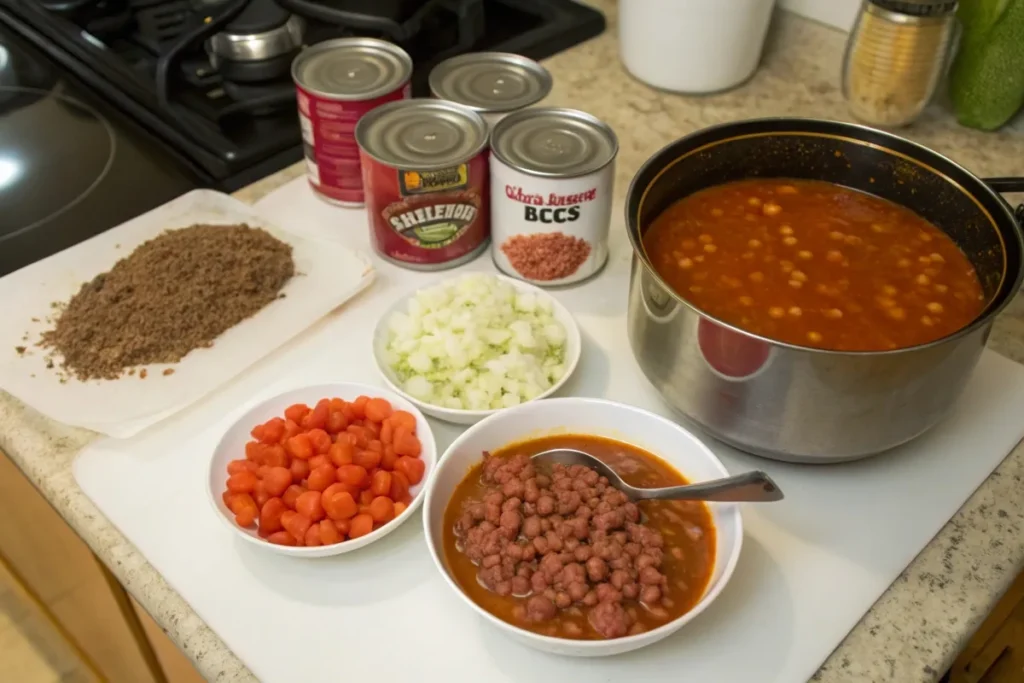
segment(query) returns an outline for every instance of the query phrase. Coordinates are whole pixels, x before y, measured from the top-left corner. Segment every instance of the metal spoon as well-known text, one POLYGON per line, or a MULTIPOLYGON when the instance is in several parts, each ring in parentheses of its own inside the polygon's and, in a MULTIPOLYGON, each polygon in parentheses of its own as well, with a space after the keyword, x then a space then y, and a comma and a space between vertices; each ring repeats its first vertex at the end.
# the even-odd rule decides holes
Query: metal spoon
POLYGON ((595 469, 599 474, 606 477, 611 485, 626 494, 632 501, 645 500, 695 500, 725 502, 769 502, 783 500, 784 494, 768 475, 762 471, 753 471, 729 477, 688 485, 658 488, 637 488, 628 484, 604 462, 584 452, 572 449, 553 449, 531 456, 535 464, 548 465, 561 464, 565 466, 582 465, 595 469))

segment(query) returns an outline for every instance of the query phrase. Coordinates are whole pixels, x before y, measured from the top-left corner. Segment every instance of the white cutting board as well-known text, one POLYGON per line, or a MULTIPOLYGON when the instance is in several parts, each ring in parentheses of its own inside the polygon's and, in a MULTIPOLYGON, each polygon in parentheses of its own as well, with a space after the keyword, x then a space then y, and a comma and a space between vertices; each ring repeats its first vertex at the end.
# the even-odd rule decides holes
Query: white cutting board
MULTIPOLYGON (((466 609, 437 574, 425 546, 419 513, 389 537, 357 553, 319 560, 285 558, 235 540, 214 517, 204 490, 208 459, 221 432, 250 404, 290 386, 338 380, 380 383, 370 359, 371 334, 376 317, 400 291, 438 276, 398 269, 375 259, 378 282, 340 311, 201 403, 131 440, 103 440, 90 445, 75 461, 75 476, 88 495, 252 671, 265 683, 361 681, 397 675, 441 682, 686 681, 690 683, 801 683, 808 679, 878 597, 1024 435, 1018 407, 1024 402, 1024 367, 987 352, 955 413, 936 430, 898 451, 858 463, 818 467, 789 465, 753 458, 711 441, 711 445, 733 473, 755 467, 766 469, 787 494, 784 503, 744 509, 747 538, 732 582, 707 612, 672 637, 644 650, 608 659, 568 659, 533 651, 508 639, 466 609)), ((601 276, 581 286, 553 292, 577 317, 584 336, 582 362, 562 394, 607 397, 671 415, 634 364, 625 336, 624 313, 630 251, 620 221, 615 219, 611 261, 601 276)), ((288 229, 340 240, 369 253, 366 221, 361 211, 336 209, 318 201, 301 178, 261 201, 259 209, 288 229)), ((445 448, 461 429, 434 421, 439 449, 445 448)), ((486 255, 466 268, 491 270, 486 255)))

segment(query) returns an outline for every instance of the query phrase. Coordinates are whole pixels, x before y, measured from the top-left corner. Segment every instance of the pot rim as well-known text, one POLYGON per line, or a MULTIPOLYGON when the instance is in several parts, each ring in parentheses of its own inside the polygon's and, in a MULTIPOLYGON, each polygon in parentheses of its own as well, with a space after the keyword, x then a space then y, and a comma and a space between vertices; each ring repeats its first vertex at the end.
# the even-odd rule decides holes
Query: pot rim
MULTIPOLYGON (((928 147, 893 133, 861 124, 809 117, 761 117, 717 124, 699 129, 665 145, 647 159, 635 173, 627 189, 625 207, 626 226, 635 261, 639 261, 649 275, 677 302, 701 317, 750 338, 781 348, 822 355, 862 357, 895 356, 924 350, 958 340, 989 324, 1016 296, 1024 279, 1024 265, 1011 276, 1004 270, 1002 284, 983 312, 971 322, 953 333, 926 343, 894 349, 871 351, 843 351, 804 346, 778 340, 751 332, 706 313, 681 296, 661 278, 650 262, 642 245, 639 221, 640 195, 635 220, 631 208, 635 196, 648 190, 653 181, 641 188, 638 183, 644 173, 659 164, 662 171, 670 164, 660 159, 676 147, 683 146, 697 137, 742 126, 768 125, 764 133, 801 133, 800 128, 772 130, 771 126, 782 124, 809 124, 806 133, 813 134, 812 126, 832 127, 849 133, 852 138, 893 153, 898 151, 856 136, 864 133, 907 146, 919 155, 930 155, 947 164, 977 183, 985 194, 997 204, 1004 220, 1009 225, 1019 253, 1024 260, 1024 237, 1010 205, 981 178, 948 157, 928 147)), ((996 216, 990 216, 994 228, 1003 239, 1010 240, 1012 236, 1000 229, 996 216)), ((947 181, 957 184, 963 192, 977 201, 978 193, 969 190, 947 176, 947 181)), ((672 161, 693 150, 676 153, 672 161)), ((920 157, 908 155, 913 161, 924 162, 920 157)))

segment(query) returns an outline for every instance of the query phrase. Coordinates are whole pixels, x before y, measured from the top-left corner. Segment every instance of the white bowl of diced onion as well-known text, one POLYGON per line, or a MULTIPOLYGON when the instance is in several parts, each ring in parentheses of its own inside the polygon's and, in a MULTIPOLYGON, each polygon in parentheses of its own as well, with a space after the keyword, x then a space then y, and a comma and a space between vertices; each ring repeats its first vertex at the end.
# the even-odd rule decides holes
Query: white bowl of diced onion
POLYGON ((569 311, 550 294, 529 284, 492 273, 469 272, 428 285, 399 298, 381 317, 374 332, 373 351, 377 367, 389 387, 416 405, 425 414, 452 423, 470 425, 502 409, 551 396, 565 383, 577 366, 581 351, 580 330, 569 311))

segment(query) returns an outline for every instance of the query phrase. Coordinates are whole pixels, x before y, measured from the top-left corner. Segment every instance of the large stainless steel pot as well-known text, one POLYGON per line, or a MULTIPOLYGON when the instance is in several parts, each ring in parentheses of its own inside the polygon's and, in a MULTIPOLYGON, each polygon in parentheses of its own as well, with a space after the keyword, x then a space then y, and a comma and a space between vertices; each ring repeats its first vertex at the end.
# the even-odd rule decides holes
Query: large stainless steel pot
MULTIPOLYGON (((1022 275, 1022 243, 1020 229, 1010 207, 983 181, 943 156, 899 137, 861 126, 827 121, 792 119, 760 119, 707 128, 667 146, 651 158, 636 175, 627 194, 626 219, 634 254, 628 305, 628 334, 635 357, 644 373, 672 406, 720 439, 746 451, 781 460, 815 463, 839 462, 873 455, 908 441, 928 430, 950 412, 978 361, 996 316, 1018 291, 1022 275), (884 352, 835 352, 798 347, 748 333, 702 313, 670 289, 655 272, 642 246, 642 235, 654 218, 676 199, 708 186, 750 177, 787 177, 825 180, 875 194, 912 209, 950 235, 977 268, 989 305, 974 323, 944 339, 916 347, 884 352)), ((1003 181, 1001 189, 1016 189, 1013 182, 1003 181)))

